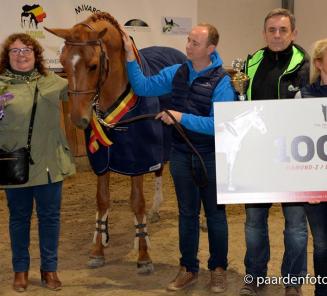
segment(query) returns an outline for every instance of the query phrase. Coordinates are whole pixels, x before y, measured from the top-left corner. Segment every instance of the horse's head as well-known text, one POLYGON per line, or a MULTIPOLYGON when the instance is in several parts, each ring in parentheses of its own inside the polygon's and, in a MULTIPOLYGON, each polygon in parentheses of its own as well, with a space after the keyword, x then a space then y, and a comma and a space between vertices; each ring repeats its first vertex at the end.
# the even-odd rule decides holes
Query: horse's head
POLYGON ((249 114, 251 114, 251 120, 253 127, 254 127, 259 130, 262 134, 264 134, 268 131, 267 130, 266 126, 260 115, 260 113, 263 109, 263 107, 257 108, 256 106, 253 111, 249 114))
POLYGON ((127 81, 124 65, 124 53, 121 35, 118 23, 110 14, 101 12, 93 15, 83 22, 78 24, 69 29, 54 29, 44 28, 49 32, 65 40, 65 44, 60 55, 60 60, 67 75, 68 81, 68 91, 70 100, 71 118, 74 124, 78 127, 84 129, 88 126, 92 116, 93 105, 97 103, 97 110, 101 111, 105 111, 123 91, 127 81), (107 82, 110 77, 110 83, 107 82))

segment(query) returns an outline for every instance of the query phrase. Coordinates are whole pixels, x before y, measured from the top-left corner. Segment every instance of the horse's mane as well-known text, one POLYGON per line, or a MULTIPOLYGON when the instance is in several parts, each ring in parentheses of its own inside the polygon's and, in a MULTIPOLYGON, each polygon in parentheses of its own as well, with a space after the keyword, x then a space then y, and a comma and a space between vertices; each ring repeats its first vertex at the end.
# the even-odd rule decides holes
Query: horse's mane
POLYGON ((120 34, 122 34, 119 23, 118 22, 112 15, 106 12, 98 12, 94 13, 89 17, 86 19, 86 23, 87 22, 91 21, 94 22, 101 20, 104 20, 108 22, 116 28, 120 34))

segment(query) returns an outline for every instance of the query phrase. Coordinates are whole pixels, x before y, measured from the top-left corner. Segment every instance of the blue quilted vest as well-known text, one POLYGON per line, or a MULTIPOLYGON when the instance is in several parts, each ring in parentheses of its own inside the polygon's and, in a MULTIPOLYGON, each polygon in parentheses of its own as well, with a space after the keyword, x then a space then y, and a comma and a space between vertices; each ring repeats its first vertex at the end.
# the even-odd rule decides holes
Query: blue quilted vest
POLYGON ((301 89, 301 94, 302 98, 322 97, 327 97, 327 85, 320 85, 320 77, 318 77, 318 79, 313 83, 302 88, 301 89))
MULTIPOLYGON (((174 109, 180 112, 203 116, 209 116, 212 105, 212 94, 219 82, 227 73, 221 66, 212 69, 203 75, 194 79, 191 85, 188 85, 189 70, 187 65, 185 62, 177 71, 173 79, 172 98, 172 104, 174 109)), ((208 153, 214 151, 214 136, 207 135, 191 131, 183 127, 185 133, 197 150, 201 153, 208 153)), ((174 130, 173 137, 173 147, 178 150, 186 152, 191 151, 182 137, 174 130)))

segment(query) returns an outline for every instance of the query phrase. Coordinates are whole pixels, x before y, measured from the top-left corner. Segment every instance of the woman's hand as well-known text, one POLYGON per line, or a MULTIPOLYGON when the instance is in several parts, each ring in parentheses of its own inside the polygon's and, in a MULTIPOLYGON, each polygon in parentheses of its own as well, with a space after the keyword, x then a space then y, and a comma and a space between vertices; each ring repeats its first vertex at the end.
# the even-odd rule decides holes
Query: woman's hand
POLYGON ((126 60, 129 61, 134 61, 136 58, 134 53, 133 46, 131 38, 130 38, 128 33, 124 28, 124 27, 120 25, 120 29, 122 33, 122 38, 124 45, 124 47, 126 55, 126 60))

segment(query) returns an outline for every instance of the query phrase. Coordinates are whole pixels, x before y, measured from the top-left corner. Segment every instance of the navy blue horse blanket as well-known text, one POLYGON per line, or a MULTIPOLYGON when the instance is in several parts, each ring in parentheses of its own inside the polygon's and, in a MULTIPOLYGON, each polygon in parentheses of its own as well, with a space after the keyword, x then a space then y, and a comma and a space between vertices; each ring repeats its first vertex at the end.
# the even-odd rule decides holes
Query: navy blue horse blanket
MULTIPOLYGON (((91 125, 85 130, 85 134, 87 149, 87 154, 92 168, 96 175, 102 175, 109 171, 113 171, 127 175, 139 175, 158 170, 162 165, 162 163, 168 160, 170 148, 171 132, 171 127, 164 126, 161 121, 155 120, 143 120, 128 125, 111 128, 102 127, 103 131, 113 144, 109 146, 100 145, 96 151, 91 152, 88 147, 91 139, 92 129, 91 125)), ((163 68, 175 64, 181 64, 185 62, 186 58, 184 54, 175 49, 167 47, 150 47, 139 50, 142 70, 145 75, 155 75, 163 68)), ((120 120, 125 120, 140 115, 157 113, 163 109, 170 109, 170 96, 166 95, 161 97, 138 97, 134 105, 120 120)), ((106 118, 110 110, 102 116, 106 118)))

